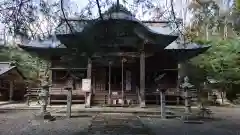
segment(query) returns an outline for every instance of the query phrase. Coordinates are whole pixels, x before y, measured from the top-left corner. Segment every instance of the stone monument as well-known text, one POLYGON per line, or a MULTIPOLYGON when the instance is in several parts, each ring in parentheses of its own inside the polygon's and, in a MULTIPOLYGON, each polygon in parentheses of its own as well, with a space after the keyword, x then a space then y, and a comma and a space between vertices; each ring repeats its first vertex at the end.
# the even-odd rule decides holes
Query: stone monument
POLYGON ((55 119, 51 116, 50 112, 47 111, 47 107, 49 94, 49 89, 51 86, 49 82, 49 77, 47 76, 43 76, 43 79, 41 81, 41 92, 39 94, 39 100, 41 107, 40 111, 39 113, 35 115, 37 119, 42 119, 51 120, 55 119))
POLYGON ((189 79, 187 75, 185 78, 184 76, 184 81, 182 85, 181 83, 180 87, 183 89, 184 93, 185 105, 185 112, 187 113, 191 113, 192 112, 191 109, 191 98, 192 98, 190 94, 189 96, 189 89, 194 87, 194 84, 193 86, 190 82, 189 84, 189 79))

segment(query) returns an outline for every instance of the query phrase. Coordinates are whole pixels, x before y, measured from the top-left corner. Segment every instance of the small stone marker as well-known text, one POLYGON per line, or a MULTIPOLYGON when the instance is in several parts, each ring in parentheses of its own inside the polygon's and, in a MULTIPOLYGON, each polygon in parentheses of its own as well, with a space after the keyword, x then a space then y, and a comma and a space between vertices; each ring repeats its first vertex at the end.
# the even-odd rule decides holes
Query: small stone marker
POLYGON ((160 92, 161 106, 161 118, 165 119, 166 117, 165 104, 165 95, 166 89, 161 89, 160 92))
POLYGON ((68 91, 67 94, 67 114, 66 114, 68 118, 71 118, 71 114, 72 100, 72 89, 73 88, 69 87, 64 88, 68 91))

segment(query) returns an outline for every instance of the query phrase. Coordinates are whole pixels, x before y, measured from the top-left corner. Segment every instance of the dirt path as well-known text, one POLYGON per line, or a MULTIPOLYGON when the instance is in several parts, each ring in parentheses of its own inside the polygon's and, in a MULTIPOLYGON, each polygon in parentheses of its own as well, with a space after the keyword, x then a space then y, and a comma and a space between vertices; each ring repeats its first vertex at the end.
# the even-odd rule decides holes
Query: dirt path
POLYGON ((131 115, 112 114, 100 114, 96 116, 95 116, 92 121, 92 125, 89 127, 88 134, 91 135, 99 134, 102 135, 144 135, 151 135, 150 130, 146 127, 145 127, 141 121, 137 116, 131 115))

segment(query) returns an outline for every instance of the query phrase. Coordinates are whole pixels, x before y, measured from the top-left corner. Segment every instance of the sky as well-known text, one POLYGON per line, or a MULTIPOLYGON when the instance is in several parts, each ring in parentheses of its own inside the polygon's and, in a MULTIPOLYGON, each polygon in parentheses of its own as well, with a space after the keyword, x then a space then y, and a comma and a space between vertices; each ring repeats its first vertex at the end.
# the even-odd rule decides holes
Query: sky
MULTIPOLYGON (((189 12, 188 8, 187 8, 191 0, 174 0, 174 9, 178 18, 182 18, 184 20, 184 24, 188 24, 192 15, 191 12, 189 12)), ((70 12, 76 11, 80 11, 82 9, 88 4, 89 0, 64 0, 64 5, 69 5, 70 12)), ((170 0, 151 0, 154 4, 160 6, 163 11, 167 11, 166 10, 170 11, 171 9, 170 0)), ((147 13, 143 15, 142 12, 143 11, 142 8, 138 8, 138 9, 135 8, 137 15, 136 13, 136 18, 137 18, 141 20, 148 20, 155 15, 147 13)), ((126 7, 131 11, 131 5, 133 5, 133 0, 127 0, 127 4, 125 4, 120 0, 120 4, 122 4, 126 7)), ((92 10, 93 16, 98 17, 98 10, 96 5, 92 10)), ((222 5, 223 5, 227 2, 233 0, 215 0, 222 5)), ((2 32, 3 26, 4 25, 0 24, 0 37, 2 32)), ((104 7, 103 9, 102 7, 102 12, 111 6, 111 5, 104 7)), ((46 0, 49 1, 57 1, 55 0, 46 0)), ((40 0, 36 0, 34 1, 38 1, 40 0)), ((73 14, 69 16, 71 17, 73 14)), ((140 5, 139 7, 141 7, 140 5)), ((222 9, 224 9, 223 7, 222 9)), ((115 1, 116 3, 116 0, 115 1)), ((43 26, 44 28, 44 25, 43 26)))
MULTIPOLYGON (((174 9, 176 12, 178 16, 179 16, 183 15, 181 13, 182 11, 180 10, 186 10, 186 8, 188 4, 187 3, 191 0, 174 0, 174 9)), ((170 0, 150 0, 154 3, 161 6, 163 9, 164 10, 169 9, 170 7, 170 0)), ((70 0, 70 2, 75 3, 77 5, 78 9, 81 9, 87 5, 88 1, 89 0, 70 0)), ((136 10, 139 10, 138 14, 136 14, 137 17, 142 20, 148 20, 151 16, 150 17, 147 13, 144 17, 141 13, 141 8, 140 8, 136 10)), ((128 8, 131 9, 130 6, 133 5, 133 0, 127 0, 127 4, 125 4, 120 0, 120 4, 122 4, 128 8)), ((98 13, 96 5, 93 10, 94 11, 94 15, 97 16, 98 16, 98 13)))
MULTIPOLYGON (((70 10, 68 9, 72 10, 69 12, 80 11, 88 4, 89 0, 64 0, 64 5, 69 5, 69 8, 66 9, 70 10)), ((174 9, 178 17, 181 17, 183 14, 183 10, 186 10, 186 5, 189 5, 186 3, 190 0, 174 0, 174 9)), ((154 4, 159 6, 159 4, 164 11, 168 9, 168 10, 171 9, 170 6, 170 0, 152 0, 154 4)), ((142 8, 133 8, 137 11, 136 18, 137 18, 141 20, 148 20, 154 15, 151 15, 147 13, 144 16, 142 13, 142 8)), ((131 6, 132 4, 133 6, 133 0, 127 0, 127 4, 125 4, 120 0, 120 4, 124 5, 126 7, 132 12, 133 12, 131 6)), ((98 10, 96 5, 92 10, 93 16, 98 17, 98 10)), ((0 24, 0 38, 2 38, 4 25, 0 24)), ((103 12, 108 8, 112 5, 110 5, 103 8, 102 7, 102 12, 103 12)), ((188 14, 187 17, 184 19, 186 20, 190 20, 186 18, 190 18, 188 14)), ((47 25, 43 23, 42 28, 43 28, 47 25)), ((36 3, 39 3, 39 0, 35 0, 36 3)), ((50 2, 55 1, 57 0, 48 0, 50 2)), ((71 17, 73 14, 70 15, 70 16, 71 17)), ((12 36, 7 36, 10 37, 12 36)), ((141 7, 140 5, 139 7, 141 7)), ((116 3, 116 0, 115 1, 116 3)))

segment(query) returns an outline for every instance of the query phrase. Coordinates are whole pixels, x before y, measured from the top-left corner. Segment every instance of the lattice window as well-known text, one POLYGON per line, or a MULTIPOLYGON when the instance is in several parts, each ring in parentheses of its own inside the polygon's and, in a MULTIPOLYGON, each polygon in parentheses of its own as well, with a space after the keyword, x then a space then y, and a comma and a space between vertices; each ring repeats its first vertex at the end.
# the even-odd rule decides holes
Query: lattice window
POLYGON ((67 71, 57 70, 53 70, 52 73, 52 77, 53 81, 57 81, 66 79, 67 73, 67 71))

